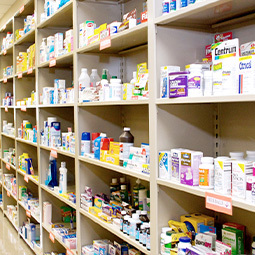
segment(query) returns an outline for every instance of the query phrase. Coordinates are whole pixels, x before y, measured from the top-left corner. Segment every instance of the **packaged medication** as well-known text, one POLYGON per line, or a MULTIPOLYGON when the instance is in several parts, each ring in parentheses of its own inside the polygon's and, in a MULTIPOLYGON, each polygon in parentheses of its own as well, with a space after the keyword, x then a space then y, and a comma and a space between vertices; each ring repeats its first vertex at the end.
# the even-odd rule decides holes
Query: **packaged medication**
POLYGON ((217 253, 225 255, 231 254, 231 246, 217 240, 216 241, 216 249, 215 249, 217 253))
POLYGON ((196 97, 203 96, 203 76, 202 65, 200 64, 190 64, 188 70, 186 67, 186 71, 189 71, 188 78, 188 96, 191 97, 196 97))
POLYGON ((169 73, 176 72, 180 72, 180 67, 178 66, 162 66, 160 72, 160 97, 163 98, 169 98, 169 73))
POLYGON ((253 42, 250 42, 243 44, 240 46, 241 56, 244 56, 255 55, 255 41, 251 41, 253 42))
POLYGON ((204 220, 203 219, 198 217, 194 217, 190 215, 182 215, 180 219, 181 222, 185 223, 188 229, 188 231, 193 231, 197 233, 201 232, 200 231, 200 226, 204 224, 204 220))
POLYGON ((166 180, 172 179, 171 178, 171 151, 160 151, 159 154, 159 178, 166 180))
POLYGON ((181 152, 181 163, 180 176, 180 180, 181 184, 185 184, 191 186, 198 186, 199 184, 199 167, 201 160, 202 156, 203 158, 203 154, 202 152, 186 150, 181 152))
POLYGON ((214 188, 215 192, 219 193, 223 195, 231 195, 231 170, 232 172, 231 165, 231 161, 230 159, 225 157, 223 158, 219 157, 214 160, 215 172, 215 184, 214 188))
POLYGON ((213 72, 211 71, 204 71, 204 78, 203 82, 204 86, 204 96, 211 96, 213 92, 213 72))
POLYGON ((231 95, 238 94, 238 80, 239 58, 239 39, 234 39, 226 41, 217 43, 211 46, 213 50, 212 53, 212 58, 213 68, 212 66, 213 74, 213 95, 231 95))
POLYGON ((172 166, 171 173, 171 178, 173 181, 180 182, 180 176, 181 160, 181 153, 183 149, 172 149, 171 152, 171 168, 172 166))
POLYGON ((169 98, 184 97, 188 96, 188 72, 176 72, 172 73, 169 73, 169 98))
POLYGON ((163 0, 162 5, 162 14, 165 15, 169 13, 170 11, 170 0, 163 0))
POLYGON ((254 94, 255 92, 255 55, 251 55, 249 56, 240 57, 239 59, 239 94, 254 94))
POLYGON ((199 187, 203 189, 213 189, 214 187, 214 163, 213 165, 214 159, 211 157, 204 157, 201 159, 201 163, 199 166, 199 187))

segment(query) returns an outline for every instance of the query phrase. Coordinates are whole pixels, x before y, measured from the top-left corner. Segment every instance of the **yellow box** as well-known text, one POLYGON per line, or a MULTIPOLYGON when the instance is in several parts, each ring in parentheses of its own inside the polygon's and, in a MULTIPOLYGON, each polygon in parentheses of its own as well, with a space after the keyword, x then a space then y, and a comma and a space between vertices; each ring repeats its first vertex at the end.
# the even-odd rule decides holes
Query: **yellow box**
POLYGON ((100 150, 100 161, 105 162, 106 162, 106 155, 108 154, 108 150, 100 150))
POLYGON ((196 233, 200 232, 200 225, 203 225, 204 223, 204 219, 200 218, 193 217, 190 215, 182 215, 180 219, 182 221, 180 222, 186 223, 190 223, 189 226, 190 226, 189 228, 187 227, 190 232, 193 231, 197 232, 196 233))
POLYGON ((111 164, 115 165, 119 165, 119 155, 109 154, 110 153, 106 154, 105 155, 105 162, 111 164))
POLYGON ((188 231, 187 227, 186 227, 185 223, 180 222, 172 220, 170 220, 169 222, 168 220, 169 227, 173 229, 172 230, 178 233, 187 233, 188 231))
POLYGON ((111 223, 112 222, 112 218, 109 216, 101 212, 99 214, 98 212, 98 217, 102 220, 107 223, 111 223))
POLYGON ((89 213, 90 213, 95 216, 98 217, 99 217, 98 214, 103 211, 98 208, 94 207, 89 207, 89 213))
POLYGON ((194 213, 190 215, 193 217, 198 218, 199 218, 203 220, 204 220, 204 225, 214 227, 215 223, 215 219, 213 217, 209 216, 199 213, 194 213))
POLYGON ((119 142, 115 142, 111 141, 110 143, 109 150, 109 154, 119 155, 120 153, 120 144, 119 142))

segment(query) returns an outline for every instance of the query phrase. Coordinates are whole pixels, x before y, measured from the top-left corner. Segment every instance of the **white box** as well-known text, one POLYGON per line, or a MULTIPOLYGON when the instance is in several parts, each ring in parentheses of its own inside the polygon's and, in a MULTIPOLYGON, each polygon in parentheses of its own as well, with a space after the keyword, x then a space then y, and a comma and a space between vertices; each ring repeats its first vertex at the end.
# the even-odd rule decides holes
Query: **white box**
POLYGON ((43 202, 43 223, 47 225, 51 224, 52 222, 52 204, 48 202, 43 202))

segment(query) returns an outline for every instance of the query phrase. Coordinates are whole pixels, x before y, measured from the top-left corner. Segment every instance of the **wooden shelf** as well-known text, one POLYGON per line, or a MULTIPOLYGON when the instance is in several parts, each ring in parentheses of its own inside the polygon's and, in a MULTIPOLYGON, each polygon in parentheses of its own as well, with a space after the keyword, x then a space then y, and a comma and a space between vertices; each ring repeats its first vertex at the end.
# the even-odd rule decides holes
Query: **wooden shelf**
POLYGON ((39 185, 39 180, 38 182, 39 177, 38 176, 28 175, 27 175, 25 171, 18 169, 17 168, 17 172, 24 176, 24 177, 27 176, 28 177, 28 181, 29 180, 36 184, 37 185, 39 185))
POLYGON ((31 141, 19 138, 16 138, 16 141, 23 143, 25 143, 35 147, 37 147, 37 143, 31 142, 31 141))
MULTIPOLYGON (((12 75, 7 77, 6 78, 7 82, 8 82, 12 81, 14 76, 12 75)), ((1 78, 3 79, 0 79, 0 83, 4 83, 5 78, 1 78)))
POLYGON ((90 102, 80 103, 77 105, 81 107, 92 106, 110 106, 117 105, 115 106, 136 105, 147 105, 149 104, 149 100, 145 99, 143 100, 131 100, 113 101, 108 101, 90 102))
POLYGON ((55 104, 45 105, 41 104, 40 103, 39 108, 53 108, 51 107, 55 108, 53 107, 57 108, 60 107, 58 108, 63 107, 74 107, 74 103, 69 103, 71 104, 55 104))
POLYGON ((0 55, 1 56, 6 56, 14 54, 13 53, 13 45, 15 44, 10 45, 5 51, 3 51, 0 55))
MULTIPOLYGON (((30 15, 34 13, 34 0, 27 0, 24 5, 24 9, 21 13, 21 8, 19 11, 18 10, 14 16, 17 17, 24 17, 30 14, 30 15)), ((20 8, 22 7, 21 5, 20 8)))
POLYGON ((18 230, 18 228, 14 223, 10 217, 7 212, 7 210, 4 210, 4 213, 10 222, 16 230, 17 232, 18 230))
MULTIPOLYGON (((35 77, 35 73, 34 70, 35 72, 35 67, 33 67, 32 71, 33 69, 32 73, 28 74, 28 70, 27 70, 23 72, 22 73, 22 78, 21 79, 24 77, 35 77)), ((17 72, 15 75, 16 79, 19 75, 17 72)))
POLYGON ((2 132, 2 134, 1 132, 2 136, 12 139, 16 140, 15 139, 15 136, 6 134, 7 133, 2 132))
POLYGON ((25 34, 14 43, 15 45, 19 45, 31 43, 31 44, 34 43, 35 43, 35 29, 33 29, 31 30, 25 34))
POLYGON ((61 149, 56 148, 52 148, 48 146, 40 145, 40 148, 43 149, 50 151, 53 150, 57 151, 57 153, 68 157, 75 158, 75 154, 69 152, 61 149))
POLYGON ((8 191, 12 197, 17 201, 17 197, 8 189, 7 188, 4 184, 3 186, 7 193, 8 191))
MULTIPOLYGON (((50 68, 66 67, 70 67, 73 63, 73 52, 68 52, 70 53, 67 53, 63 55, 56 58, 56 65, 53 67, 50 68)), ((50 61, 49 61, 42 63, 38 65, 38 68, 42 68, 49 67, 50 63, 50 61)))
POLYGON ((16 167, 8 162, 6 160, 2 159, 2 162, 6 164, 10 164, 10 167, 14 170, 16 171, 16 167))
POLYGON ((22 238, 24 241, 36 255, 42 255, 42 251, 38 252, 34 249, 33 244, 26 239, 25 238, 20 232, 19 234, 22 238))

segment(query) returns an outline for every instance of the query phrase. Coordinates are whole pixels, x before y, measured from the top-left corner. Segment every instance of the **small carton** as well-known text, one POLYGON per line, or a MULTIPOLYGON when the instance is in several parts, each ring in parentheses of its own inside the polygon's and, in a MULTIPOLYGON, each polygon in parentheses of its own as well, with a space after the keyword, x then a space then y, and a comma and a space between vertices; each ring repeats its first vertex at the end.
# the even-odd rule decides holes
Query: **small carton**
POLYGON ((160 151, 159 154, 159 178, 166 180, 172 179, 171 178, 171 151, 160 151))
POLYGON ((108 253, 108 245, 104 242, 100 240, 95 240, 93 241, 94 255, 107 255, 108 253))
POLYGON ((172 149, 171 152, 171 180, 175 181, 179 183, 180 181, 180 176, 181 160, 181 151, 184 150, 180 148, 178 149, 172 149))
POLYGON ((249 42, 241 45, 240 48, 241 52, 241 56, 244 56, 255 55, 255 41, 251 41, 253 42, 249 42))
POLYGON ((215 227, 214 226, 214 217, 212 217, 199 213, 194 213, 192 214, 191 215, 191 216, 196 218, 200 218, 204 220, 204 224, 207 226, 215 227))
POLYGON ((204 220, 200 218, 196 218, 191 216, 192 215, 182 215, 180 219, 181 221, 182 222, 186 224, 186 226, 188 222, 190 227, 190 228, 194 228, 192 230, 197 233, 201 232, 200 231, 200 226, 204 224, 204 220))
POLYGON ((172 72, 168 74, 169 84, 169 98, 186 97, 188 96, 188 72, 172 72))
POLYGON ((231 249, 232 251, 231 246, 217 240, 216 243, 216 252, 221 255, 230 255, 232 254, 231 249))
POLYGON ((198 245, 206 247, 210 249, 211 250, 215 248, 215 241, 213 237, 209 235, 202 233, 198 233, 195 238, 195 245, 198 245))

